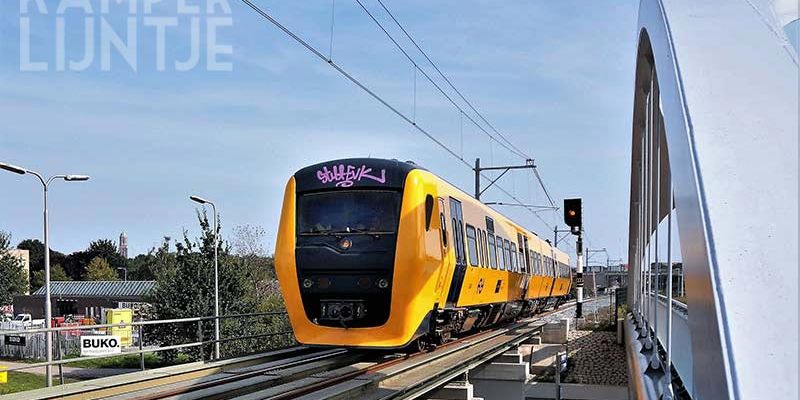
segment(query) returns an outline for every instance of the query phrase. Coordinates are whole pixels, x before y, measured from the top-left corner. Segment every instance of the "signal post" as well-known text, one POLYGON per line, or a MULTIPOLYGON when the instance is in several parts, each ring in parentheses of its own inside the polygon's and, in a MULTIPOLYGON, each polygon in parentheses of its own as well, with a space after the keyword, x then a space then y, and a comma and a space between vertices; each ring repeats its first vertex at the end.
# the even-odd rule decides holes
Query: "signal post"
POLYGON ((578 236, 576 244, 577 261, 576 264, 576 280, 575 278, 577 296, 576 307, 576 318, 582 318, 583 288, 584 284, 583 279, 583 260, 582 223, 582 202, 581 198, 564 199, 564 221, 570 228, 571 233, 578 236))

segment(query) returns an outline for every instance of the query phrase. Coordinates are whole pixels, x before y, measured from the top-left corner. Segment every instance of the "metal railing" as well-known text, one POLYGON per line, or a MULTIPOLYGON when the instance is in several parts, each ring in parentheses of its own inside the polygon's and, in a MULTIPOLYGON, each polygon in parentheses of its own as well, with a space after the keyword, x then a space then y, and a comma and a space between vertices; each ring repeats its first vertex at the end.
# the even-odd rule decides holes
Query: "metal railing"
MULTIPOLYGON (((218 340, 206 339, 204 334, 203 323, 207 321, 265 317, 280 317, 284 318, 288 315, 284 311, 240 314, 219 316, 192 317, 176 319, 124 322, 113 324, 102 324, 29 329, 25 330, 9 331, 0 332, 0 335, 28 335, 42 333, 49 335, 66 331, 93 331, 101 329, 132 327, 138 330, 138 349, 114 354, 94 356, 86 356, 34 363, 8 368, 7 371, 16 371, 50 366, 60 366, 81 361, 109 358, 138 354, 140 358, 140 369, 145 371, 145 354, 165 351, 195 348, 201 348, 200 354, 201 360, 205 360, 205 352, 201 347, 209 344, 248 340, 292 334, 292 330, 286 330, 221 338, 218 340), (197 326, 196 340, 192 342, 162 346, 144 347, 144 336, 146 327, 161 325, 178 324, 186 324, 194 322, 197 326)), ((63 384, 63 373, 61 373, 62 380, 63 384)))

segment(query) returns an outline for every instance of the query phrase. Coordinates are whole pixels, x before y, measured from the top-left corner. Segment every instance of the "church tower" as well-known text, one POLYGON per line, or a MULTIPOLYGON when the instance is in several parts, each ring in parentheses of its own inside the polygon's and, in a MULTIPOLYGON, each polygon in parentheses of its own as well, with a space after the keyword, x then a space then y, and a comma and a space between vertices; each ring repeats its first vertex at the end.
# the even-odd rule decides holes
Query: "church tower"
POLYGON ((128 257, 128 238, 127 233, 123 232, 120 234, 119 241, 119 254, 123 256, 123 257, 127 259, 128 257))

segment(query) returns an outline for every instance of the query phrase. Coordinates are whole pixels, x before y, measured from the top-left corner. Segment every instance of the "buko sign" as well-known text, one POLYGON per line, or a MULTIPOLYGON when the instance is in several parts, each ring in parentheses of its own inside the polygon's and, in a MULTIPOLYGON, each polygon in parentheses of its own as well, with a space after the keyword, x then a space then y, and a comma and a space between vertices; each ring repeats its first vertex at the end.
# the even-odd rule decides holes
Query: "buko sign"
POLYGON ((121 341, 119 336, 103 335, 94 335, 92 336, 82 336, 80 340, 81 346, 81 356, 97 356, 115 354, 121 354, 121 341))

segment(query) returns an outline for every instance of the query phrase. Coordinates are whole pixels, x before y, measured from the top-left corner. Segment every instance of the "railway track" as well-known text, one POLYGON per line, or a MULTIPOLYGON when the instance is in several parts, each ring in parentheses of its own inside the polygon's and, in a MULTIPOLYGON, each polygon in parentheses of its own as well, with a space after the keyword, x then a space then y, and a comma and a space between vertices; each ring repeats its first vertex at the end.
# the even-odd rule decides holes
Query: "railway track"
POLYGON ((407 354, 364 352, 334 349, 311 353, 285 359, 231 369, 199 379, 190 379, 166 385, 156 386, 103 398, 119 400, 180 399, 230 399, 243 400, 266 399, 272 400, 354 398, 374 399, 413 398, 442 385, 468 370, 497 356, 534 336, 546 322, 547 317, 569 310, 573 306, 569 304, 563 308, 537 315, 536 317, 489 331, 479 332, 444 344, 431 351, 407 354))
POLYGON ((90 383, 68 385, 57 391, 47 390, 26 398, 48 399, 53 398, 80 399, 147 400, 156 399, 234 399, 241 400, 262 399, 281 400, 298 398, 303 399, 333 399, 354 398, 373 399, 416 398, 444 384, 461 374, 503 353, 536 335, 541 327, 558 314, 570 310, 575 304, 568 303, 560 309, 539 314, 529 319, 453 340, 430 351, 407 354, 337 348, 323 349, 300 346, 248 357, 160 369, 97 380, 90 383))

